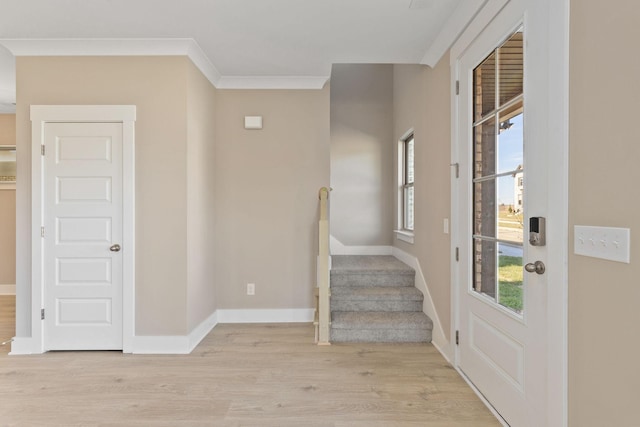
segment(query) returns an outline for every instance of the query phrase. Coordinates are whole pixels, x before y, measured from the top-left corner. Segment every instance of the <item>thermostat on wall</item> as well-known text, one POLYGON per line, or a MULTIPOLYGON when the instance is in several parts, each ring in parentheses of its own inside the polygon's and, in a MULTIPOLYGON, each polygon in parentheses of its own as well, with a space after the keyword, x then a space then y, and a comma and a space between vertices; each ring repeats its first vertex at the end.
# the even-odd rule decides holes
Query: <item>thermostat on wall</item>
POLYGON ((262 116, 245 116, 244 123, 245 130, 246 129, 262 129, 262 116))

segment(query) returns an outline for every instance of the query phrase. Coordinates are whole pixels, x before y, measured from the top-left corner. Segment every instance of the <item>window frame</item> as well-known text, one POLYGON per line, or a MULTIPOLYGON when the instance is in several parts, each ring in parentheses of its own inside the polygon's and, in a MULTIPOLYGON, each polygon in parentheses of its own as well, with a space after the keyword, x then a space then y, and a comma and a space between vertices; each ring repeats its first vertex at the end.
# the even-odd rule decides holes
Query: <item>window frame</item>
MULTIPOLYGON (((397 213, 396 229, 394 231, 396 238, 410 244, 414 244, 414 235, 415 223, 413 229, 406 228, 408 208, 408 200, 405 195, 408 188, 415 188, 415 132, 412 127, 397 140, 397 179, 396 183, 397 195, 396 203, 397 213), (408 183, 409 168, 407 167, 409 162, 407 144, 412 140, 414 153, 412 168, 413 170, 413 181, 408 183)), ((415 222, 415 190, 414 191, 413 216, 415 222)))
POLYGON ((402 160, 402 215, 401 230, 406 232, 413 233, 415 228, 415 137, 414 132, 410 132, 401 140, 403 153, 402 160), (409 199, 408 195, 409 189, 413 189, 413 204, 411 207, 411 214, 412 220, 410 225, 409 223, 409 199), (412 144, 413 157, 410 162, 409 155, 409 145, 412 144), (410 168, 413 176, 410 179, 410 168))
MULTIPOLYGON (((517 40, 516 35, 524 37, 523 26, 513 32, 481 61, 473 70, 473 98, 471 130, 473 151, 471 181, 473 198, 471 211, 472 231, 471 241, 472 253, 472 279, 469 284, 469 291, 473 294, 481 295, 488 304, 519 320, 524 318, 523 303, 526 291, 524 277, 521 282, 520 308, 515 304, 509 305, 505 296, 501 290, 500 269, 500 245, 507 245, 524 248, 524 226, 521 240, 500 236, 499 201, 498 188, 500 178, 513 177, 514 192, 513 209, 522 213, 522 199, 515 196, 515 191, 520 185, 519 177, 524 184, 524 161, 514 169, 508 170, 499 168, 498 154, 500 134, 512 126, 503 127, 502 124, 519 115, 524 115, 524 59, 520 58, 522 66, 519 92, 513 92, 507 97, 503 97, 504 93, 502 83, 502 52, 512 40, 517 40), (488 63, 488 86, 492 90, 486 91, 489 105, 484 104, 484 82, 476 80, 478 70, 482 76, 488 63), (484 132, 483 126, 487 128, 489 139, 487 146, 489 150, 485 152, 484 132), (480 189, 487 184, 487 191, 480 189), (480 97, 476 91, 480 87, 480 97), (484 165, 488 165, 488 170, 484 170, 484 165)), ((522 134, 522 154, 524 160, 524 133, 522 134)), ((519 39, 523 46, 524 52, 524 39, 519 39)), ((525 259, 523 254, 520 263, 525 259)))

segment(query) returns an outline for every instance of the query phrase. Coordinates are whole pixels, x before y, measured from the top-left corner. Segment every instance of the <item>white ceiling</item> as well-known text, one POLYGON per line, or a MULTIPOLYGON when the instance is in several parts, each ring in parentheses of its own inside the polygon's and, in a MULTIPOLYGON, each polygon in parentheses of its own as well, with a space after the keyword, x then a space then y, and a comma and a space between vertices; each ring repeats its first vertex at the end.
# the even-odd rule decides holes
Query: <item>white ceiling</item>
MULTIPOLYGON (((128 54, 175 54, 175 50, 164 51, 158 47, 177 39, 187 39, 189 54, 197 50, 198 64, 209 68, 210 80, 227 79, 227 87, 253 78, 262 83, 270 79, 297 79, 301 82, 321 78, 324 82, 329 77, 332 63, 424 63, 433 66, 485 1, 481 0, 18 0, 0 0, 0 44, 9 48, 16 55, 47 55, 70 54, 64 47, 75 42, 73 54, 125 54, 129 42, 137 42, 138 49, 128 54), (119 39, 110 48, 102 53, 96 49, 96 39, 119 39), (151 40, 154 47, 140 50, 140 39, 151 40)), ((15 102, 15 64, 13 56, 0 46, 0 105, 15 102)))

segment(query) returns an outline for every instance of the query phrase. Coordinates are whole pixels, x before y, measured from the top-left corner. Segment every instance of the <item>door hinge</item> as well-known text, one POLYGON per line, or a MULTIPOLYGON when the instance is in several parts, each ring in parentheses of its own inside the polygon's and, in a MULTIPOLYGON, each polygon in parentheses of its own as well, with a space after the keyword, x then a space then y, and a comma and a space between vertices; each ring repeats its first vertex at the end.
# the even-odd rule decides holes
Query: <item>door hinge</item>
POLYGON ((41 228, 41 237, 43 237, 44 239, 45 235, 45 229, 43 225, 41 228))
POLYGON ((459 178, 459 163, 452 163, 449 165, 455 167, 455 177, 458 178, 459 178))
POLYGON ((45 145, 41 145, 41 155, 44 156, 45 154, 45 145))
POLYGON ((459 80, 456 80, 455 87, 456 95, 459 95, 460 88, 460 84, 459 80))
POLYGON ((457 330, 456 329, 455 338, 456 345, 459 345, 459 331, 457 330))
POLYGON ((455 260, 458 261, 459 261, 459 249, 457 246, 455 249, 455 260))
POLYGON ((43 307, 41 310, 41 320, 44 320, 45 318, 45 310, 43 307))

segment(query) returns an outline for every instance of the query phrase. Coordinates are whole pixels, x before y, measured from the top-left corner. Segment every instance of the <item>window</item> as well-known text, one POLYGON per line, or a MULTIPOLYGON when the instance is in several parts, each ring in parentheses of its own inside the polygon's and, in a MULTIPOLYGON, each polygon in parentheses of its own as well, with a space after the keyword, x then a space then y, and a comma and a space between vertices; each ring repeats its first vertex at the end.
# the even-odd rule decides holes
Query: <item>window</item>
POLYGON ((473 78, 473 196, 473 280, 470 288, 494 303, 506 308, 519 315, 523 314, 523 255, 524 211, 523 200, 525 175, 524 162, 524 119, 523 60, 524 46, 522 30, 518 30, 488 56, 474 69, 473 78))
POLYGON ((414 228, 414 135, 412 133, 402 140, 402 198, 402 230, 413 232, 414 228))
POLYGON ((0 190, 5 189, 15 189, 16 177, 16 146, 8 146, 0 145, 0 190))

